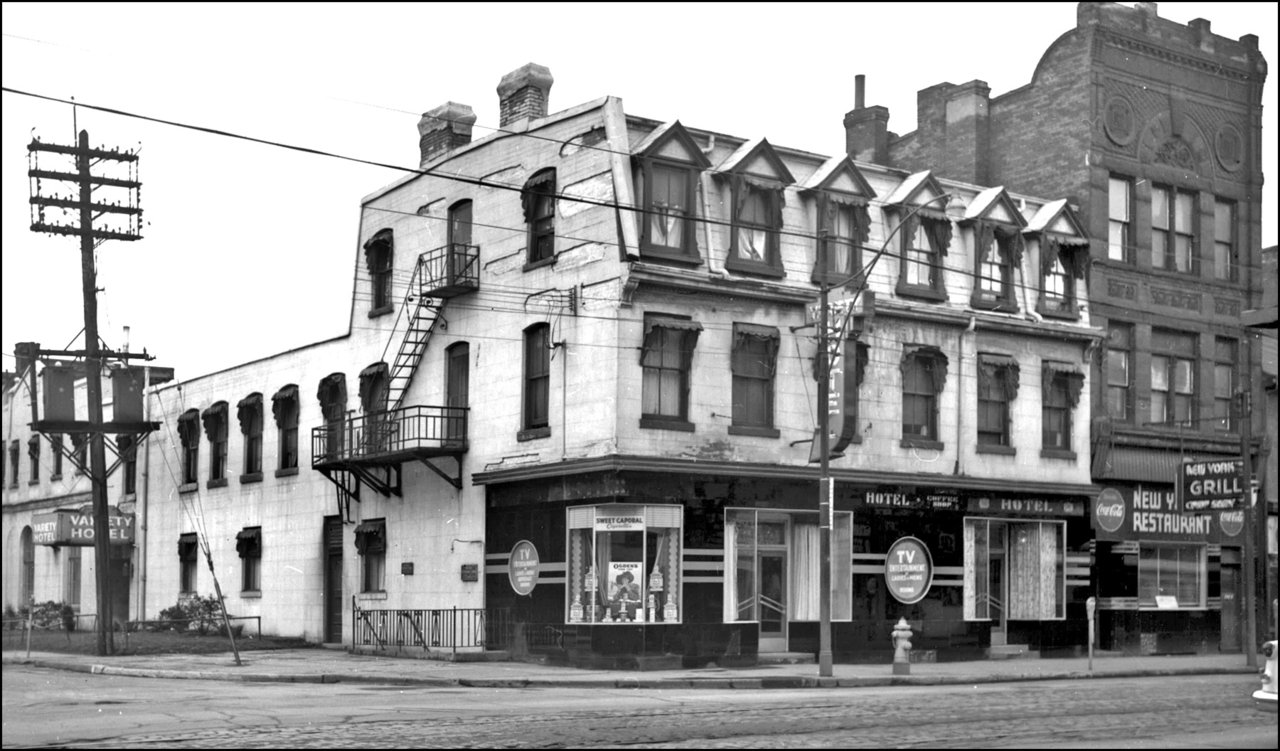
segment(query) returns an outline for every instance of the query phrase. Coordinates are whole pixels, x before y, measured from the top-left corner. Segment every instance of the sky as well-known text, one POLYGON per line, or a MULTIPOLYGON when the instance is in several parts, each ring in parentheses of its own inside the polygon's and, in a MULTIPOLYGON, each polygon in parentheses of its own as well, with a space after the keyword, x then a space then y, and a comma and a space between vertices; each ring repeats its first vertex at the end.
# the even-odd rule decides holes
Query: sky
MULTIPOLYGON (((1076 24, 1076 3, 851 3, 655 4, 461 3, 165 4, 3 2, 3 86, 8 89, 415 169, 419 162, 417 125, 422 113, 448 101, 468 104, 476 113, 475 139, 498 126, 497 84, 503 75, 532 61, 549 67, 554 78, 548 109, 554 112, 608 95, 619 96, 627 113, 748 138, 763 136, 776 145, 832 156, 844 151, 843 115, 854 107, 854 75, 866 74, 866 104, 889 108, 889 129, 902 135, 915 129, 916 91, 943 82, 987 81, 993 98, 1028 83, 1045 49, 1076 24)), ((361 200, 406 172, 276 147, 4 91, 2 102, 2 367, 11 372, 15 343, 33 340, 48 350, 84 347, 79 238, 32 233, 27 148, 32 139, 72 146, 79 130, 88 130, 91 145, 139 152, 143 239, 104 241, 97 249, 100 337, 110 348, 146 351, 182 378, 191 378, 347 333, 361 200)), ((1269 65, 1276 66, 1277 3, 1158 3, 1159 16, 1182 23, 1205 16, 1215 33, 1233 39, 1253 32, 1269 65)), ((1272 70, 1263 95, 1264 247, 1276 244, 1276 74, 1272 70)))

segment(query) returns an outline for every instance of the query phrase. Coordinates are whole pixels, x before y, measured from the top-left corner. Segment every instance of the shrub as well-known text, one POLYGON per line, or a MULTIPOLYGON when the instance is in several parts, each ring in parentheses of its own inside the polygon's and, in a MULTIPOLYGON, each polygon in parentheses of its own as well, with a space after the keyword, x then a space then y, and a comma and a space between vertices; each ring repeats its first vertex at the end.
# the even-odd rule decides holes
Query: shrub
POLYGON ((222 627, 222 611, 217 597, 213 595, 206 596, 190 595, 179 599, 177 604, 161 611, 158 619, 167 623, 161 627, 182 630, 193 630, 203 636, 210 631, 226 631, 222 627))

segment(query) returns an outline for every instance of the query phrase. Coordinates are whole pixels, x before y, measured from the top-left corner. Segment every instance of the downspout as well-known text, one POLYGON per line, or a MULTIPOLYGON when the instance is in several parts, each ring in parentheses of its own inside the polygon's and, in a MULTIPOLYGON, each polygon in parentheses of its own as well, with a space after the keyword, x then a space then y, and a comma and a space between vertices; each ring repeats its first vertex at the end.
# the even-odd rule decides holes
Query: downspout
POLYGON ((976 316, 970 314, 970 320, 968 325, 960 335, 958 346, 959 351, 957 365, 957 422, 956 457, 953 474, 959 476, 962 471, 964 423, 963 418, 965 411, 963 403, 964 394, 963 379, 964 344, 965 336, 974 332, 976 328, 976 316))
MULTIPOLYGON (((138 620, 146 620, 147 549, 149 474, 149 467, 151 450, 150 441, 150 432, 142 439, 145 446, 142 485, 142 489, 138 499, 140 522, 138 529, 139 570, 138 575, 138 620)), ((151 399, 153 395, 149 393, 150 381, 150 366, 144 368, 144 422, 151 422, 151 399)))
MULTIPOLYGON (((698 188, 702 195, 702 208, 704 239, 709 273, 724 276, 723 269, 714 269, 711 262, 713 257, 709 205, 709 192, 706 181, 710 178, 700 172, 698 176, 698 188)), ((715 133, 709 134, 707 147, 699 150, 708 158, 715 148, 715 133)))

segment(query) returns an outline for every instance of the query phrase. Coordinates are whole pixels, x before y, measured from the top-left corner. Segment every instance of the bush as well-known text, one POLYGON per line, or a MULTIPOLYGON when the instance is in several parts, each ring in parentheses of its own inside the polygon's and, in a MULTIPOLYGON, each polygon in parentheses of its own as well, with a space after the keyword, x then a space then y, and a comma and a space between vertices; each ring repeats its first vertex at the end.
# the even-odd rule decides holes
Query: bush
POLYGON ((222 610, 217 597, 213 595, 203 597, 192 595, 179 599, 177 604, 161 611, 158 620, 166 622, 164 627, 179 630, 193 630, 203 636, 211 630, 226 632, 222 625, 222 610))
MULTIPOLYGON (((34 629, 62 629, 62 613, 63 603, 51 600, 41 603, 36 603, 33 608, 31 620, 34 629)), ((26 617, 25 607, 22 611, 22 618, 26 617)))

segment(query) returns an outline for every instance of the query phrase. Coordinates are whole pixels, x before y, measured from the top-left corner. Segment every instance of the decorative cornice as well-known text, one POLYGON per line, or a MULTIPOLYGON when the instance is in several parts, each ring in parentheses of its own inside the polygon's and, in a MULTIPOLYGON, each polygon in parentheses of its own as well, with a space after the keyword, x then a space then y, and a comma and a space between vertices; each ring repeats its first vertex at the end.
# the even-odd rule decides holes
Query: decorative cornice
POLYGON ((1100 28, 1096 31, 1103 40, 1120 48, 1138 52, 1162 61, 1176 64, 1237 81, 1252 82, 1255 78, 1252 71, 1243 71, 1229 67, 1218 61, 1197 57, 1148 42, 1120 34, 1113 30, 1100 28))

